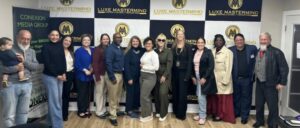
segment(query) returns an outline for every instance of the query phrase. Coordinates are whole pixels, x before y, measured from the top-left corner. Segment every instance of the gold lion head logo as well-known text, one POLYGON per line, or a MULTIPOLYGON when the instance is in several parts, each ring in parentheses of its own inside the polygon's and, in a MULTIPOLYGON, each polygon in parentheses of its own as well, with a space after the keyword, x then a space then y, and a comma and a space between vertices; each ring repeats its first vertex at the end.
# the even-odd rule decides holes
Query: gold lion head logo
POLYGON ((116 0, 116 2, 120 8, 121 7, 124 8, 130 5, 131 0, 116 0))
POLYGON ((115 31, 116 33, 120 33, 122 37, 126 37, 129 33, 129 26, 125 23, 121 23, 117 24, 117 26, 115 27, 115 31))
POLYGON ((173 7, 177 8, 175 9, 180 9, 184 8, 187 2, 187 0, 172 0, 172 3, 173 7))
POLYGON ((239 33, 240 33, 240 28, 236 25, 231 25, 227 27, 225 31, 226 36, 230 39, 233 39, 236 34, 239 33))
POLYGON ((178 31, 180 30, 184 32, 185 31, 184 27, 180 24, 176 24, 172 26, 170 30, 171 35, 174 37, 176 37, 177 30, 178 31))
POLYGON ((60 0, 60 3, 65 6, 70 6, 73 2, 75 0, 60 0))
POLYGON ((228 0, 228 4, 230 8, 235 10, 241 8, 243 4, 243 0, 228 0))
POLYGON ((72 23, 68 21, 62 21, 64 22, 60 23, 59 28, 60 33, 65 36, 67 35, 71 35, 73 33, 74 29, 74 27, 72 23))

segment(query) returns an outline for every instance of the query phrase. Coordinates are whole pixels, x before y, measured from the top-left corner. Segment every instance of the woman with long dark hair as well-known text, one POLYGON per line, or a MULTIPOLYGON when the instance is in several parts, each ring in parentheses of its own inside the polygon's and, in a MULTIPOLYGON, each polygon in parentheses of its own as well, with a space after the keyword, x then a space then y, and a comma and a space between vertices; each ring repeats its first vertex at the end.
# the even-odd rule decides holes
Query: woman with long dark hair
POLYGON ((106 72, 105 59, 104 60, 105 56, 104 53, 106 48, 107 48, 110 43, 110 38, 108 34, 104 33, 105 34, 101 34, 100 39, 100 43, 97 47, 96 46, 94 51, 92 65, 94 73, 94 79, 95 83, 94 92, 94 101, 96 104, 96 111, 95 109, 96 116, 97 116, 102 119, 105 119, 109 114, 106 110, 105 104, 106 104, 107 91, 107 87, 104 78, 104 76, 106 72))
POLYGON ((206 42, 204 38, 201 37, 197 39, 196 46, 196 50, 194 51, 193 64, 194 69, 192 78, 194 85, 198 86, 197 87, 197 89, 196 93, 198 97, 199 110, 199 114, 196 116, 194 116, 194 120, 198 121, 198 124, 203 125, 205 124, 207 115, 206 112, 206 108, 207 104, 206 95, 209 94, 215 94, 217 91, 214 73, 214 59, 211 50, 205 47, 206 42))
POLYGON ((63 84, 62 101, 62 106, 63 120, 66 121, 68 120, 68 115, 69 101, 71 89, 74 84, 74 55, 73 51, 72 40, 71 36, 66 36, 62 38, 62 44, 64 48, 66 63, 66 82, 65 80, 63 84))

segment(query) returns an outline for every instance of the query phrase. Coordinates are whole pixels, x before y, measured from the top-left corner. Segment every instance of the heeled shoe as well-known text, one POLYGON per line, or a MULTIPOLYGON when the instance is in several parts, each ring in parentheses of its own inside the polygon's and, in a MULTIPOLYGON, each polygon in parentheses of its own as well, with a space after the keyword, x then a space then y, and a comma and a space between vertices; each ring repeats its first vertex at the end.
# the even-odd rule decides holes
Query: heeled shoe
POLYGON ((77 115, 81 118, 87 118, 87 115, 84 113, 78 113, 77 115))
POLYGON ((85 114, 87 117, 88 118, 89 118, 93 115, 89 112, 85 112, 85 114))

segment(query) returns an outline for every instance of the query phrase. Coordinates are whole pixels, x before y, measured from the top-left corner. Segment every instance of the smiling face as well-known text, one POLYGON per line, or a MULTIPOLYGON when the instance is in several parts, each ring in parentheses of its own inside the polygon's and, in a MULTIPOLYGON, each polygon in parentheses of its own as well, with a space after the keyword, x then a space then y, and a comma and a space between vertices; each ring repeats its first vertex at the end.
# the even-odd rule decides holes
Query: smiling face
POLYGON ((234 40, 235 44, 237 48, 243 48, 245 44, 245 41, 243 37, 239 36, 237 36, 234 40))
POLYGON ((260 50, 264 51, 268 48, 267 47, 271 42, 271 37, 269 35, 265 34, 261 34, 259 37, 260 45, 260 50))
POLYGON ((132 47, 134 48, 138 48, 140 44, 140 41, 138 39, 134 38, 133 37, 131 44, 132 47))
POLYGON ((146 50, 149 51, 153 50, 153 42, 151 40, 147 41, 144 45, 146 50))
POLYGON ((66 50, 67 49, 71 46, 72 41, 71 37, 67 36, 69 37, 64 38, 63 42, 63 46, 66 50))
POLYGON ((122 41, 122 37, 121 34, 117 33, 115 33, 113 37, 113 42, 117 44, 115 45, 120 45, 122 41))
POLYGON ((205 41, 201 38, 199 39, 198 39, 196 43, 197 49, 202 50, 205 48, 205 41))
POLYGON ((225 42, 223 40, 221 37, 217 37, 214 43, 215 47, 218 48, 222 48, 223 47, 225 42))
POLYGON ((101 40, 101 44, 105 46, 107 46, 110 42, 110 40, 108 36, 106 35, 104 35, 101 40))
POLYGON ((184 32, 179 30, 179 31, 176 32, 176 37, 178 41, 183 41, 185 38, 184 32))
POLYGON ((83 36, 82 42, 82 46, 85 47, 89 47, 91 43, 91 39, 87 36, 85 36, 84 38, 83 36))
POLYGON ((59 32, 55 30, 51 31, 51 32, 48 36, 49 40, 54 43, 57 43, 59 41, 60 35, 59 37, 59 32))

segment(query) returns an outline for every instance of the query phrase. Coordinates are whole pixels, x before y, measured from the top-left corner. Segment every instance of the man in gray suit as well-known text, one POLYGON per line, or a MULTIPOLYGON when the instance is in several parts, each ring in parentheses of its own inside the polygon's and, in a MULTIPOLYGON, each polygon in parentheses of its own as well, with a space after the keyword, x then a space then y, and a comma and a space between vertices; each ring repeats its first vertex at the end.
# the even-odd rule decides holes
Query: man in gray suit
POLYGON ((8 87, 0 87, 0 95, 2 103, 1 102, 3 116, 2 119, 2 123, 3 127, 11 127, 16 125, 25 124, 27 123, 28 114, 31 94, 32 86, 31 76, 31 72, 36 70, 39 66, 38 62, 36 58, 36 54, 34 50, 30 48, 31 37, 31 33, 27 30, 20 30, 17 36, 17 44, 14 44, 13 51, 22 55, 18 57, 19 61, 25 63, 15 66, 7 66, 9 67, 3 66, 3 73, 9 74, 8 83, 8 87), (18 72, 24 69, 25 75, 29 79, 25 81, 19 81, 18 72))

